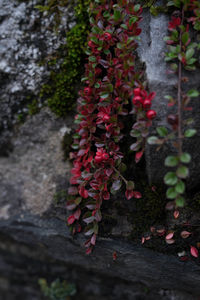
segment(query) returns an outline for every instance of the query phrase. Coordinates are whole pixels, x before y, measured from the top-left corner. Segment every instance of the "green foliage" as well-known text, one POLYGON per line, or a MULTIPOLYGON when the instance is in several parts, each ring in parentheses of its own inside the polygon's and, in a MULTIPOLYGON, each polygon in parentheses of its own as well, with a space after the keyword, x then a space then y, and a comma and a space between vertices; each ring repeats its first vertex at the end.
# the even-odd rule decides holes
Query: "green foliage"
MULTIPOLYGON (((62 8, 67 6, 69 4, 69 0, 47 0, 44 6, 43 3, 39 3, 42 1, 38 1, 38 5, 35 6, 35 8, 39 10, 39 11, 43 13, 43 12, 47 12, 48 15, 53 15, 54 17, 54 28, 57 30, 60 24, 62 15, 62 8)), ((74 2, 75 1, 71 0, 71 4, 74 4, 74 2)))
POLYGON ((38 102, 35 98, 29 105, 28 103, 28 113, 29 115, 33 115, 39 112, 38 102))
POLYGON ((143 8, 149 8, 150 12, 153 16, 157 16, 160 12, 161 13, 167 12, 167 7, 163 5, 162 6, 158 5, 156 5, 157 0, 143 0, 141 1, 140 1, 143 6, 143 8))
POLYGON ((66 202, 67 198, 67 194, 66 190, 61 190, 57 192, 56 192, 53 197, 54 204, 57 205, 61 204, 66 202))
POLYGON ((76 294, 76 288, 74 284, 70 284, 65 281, 62 281, 61 283, 60 279, 57 279, 50 284, 50 286, 48 286, 46 279, 40 278, 38 281, 39 284, 42 292, 43 292, 43 294, 51 300, 63 300, 70 299, 66 297, 73 296, 76 294))
MULTIPOLYGON (((47 98, 48 105, 53 112, 60 116, 65 116, 68 112, 74 108, 77 95, 76 88, 80 81, 82 74, 84 70, 85 52, 88 32, 89 28, 89 16, 87 11, 91 0, 78 0, 75 9, 75 14, 77 23, 67 34, 66 40, 66 44, 59 49, 56 57, 48 62, 51 73, 49 82, 42 87, 40 95, 41 98, 47 98), (55 66, 58 60, 63 60, 59 70, 56 70, 55 66)), ((61 0, 53 0, 60 3, 61 0)))

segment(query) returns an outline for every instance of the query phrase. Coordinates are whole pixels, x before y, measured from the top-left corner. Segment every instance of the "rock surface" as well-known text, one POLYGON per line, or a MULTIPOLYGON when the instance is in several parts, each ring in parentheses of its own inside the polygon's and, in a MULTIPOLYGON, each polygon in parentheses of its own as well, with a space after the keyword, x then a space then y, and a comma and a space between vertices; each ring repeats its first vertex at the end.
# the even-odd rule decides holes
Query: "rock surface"
POLYGON ((0 48, 0 133, 0 155, 6 155, 10 145, 9 139, 12 134, 8 129, 12 127, 17 122, 17 116, 22 113, 27 112, 25 105, 31 97, 37 96, 43 83, 48 79, 49 73, 47 66, 40 64, 44 59, 53 55, 61 44, 65 43, 65 29, 72 24, 73 18, 71 12, 66 8, 57 35, 52 29, 53 15, 40 17, 43 15, 33 7, 38 4, 38 0, 24 1, 15 0, 11 1, 4 0, 0 0, 0 37, 1 41, 0 48))
MULTIPOLYGON (((37 289, 37 283, 38 277, 45 277, 49 280, 53 278, 60 277, 76 283, 79 293, 83 293, 83 299, 128 299, 126 300, 151 299, 180 300, 197 299, 200 294, 200 271, 199 266, 195 265, 191 262, 184 263, 179 261, 174 257, 162 255, 132 244, 116 240, 100 238, 94 252, 91 256, 84 256, 83 239, 80 235, 77 239, 73 239, 70 235, 64 222, 58 219, 43 216, 43 217, 34 216, 26 213, 26 214, 16 216, 0 222, 0 234, 1 238, 0 249, 0 261, 1 281, 7 282, 8 290, 11 283, 16 289, 16 282, 19 286, 24 284, 27 286, 22 288, 21 293, 18 289, 18 296, 23 296, 23 299, 41 299, 37 289), (115 250, 117 253, 117 260, 113 261, 112 254, 115 250)), ((10 300, 18 298, 11 297, 10 300)), ((3 290, 0 283, 0 290, 3 290)))
POLYGON ((70 168, 70 162, 63 162, 63 152, 61 148, 61 142, 65 133, 71 133, 71 128, 67 126, 72 122, 69 117, 67 122, 57 118, 47 109, 43 109, 37 115, 28 118, 26 122, 20 128, 16 135, 12 140, 13 150, 8 157, 0 157, 0 192, 1 196, 0 200, 1 210, 0 214, 6 218, 10 215, 14 215, 19 207, 30 210, 31 212, 39 214, 47 210, 53 198, 54 194, 56 194, 57 186, 62 186, 65 191, 69 180, 70 168))

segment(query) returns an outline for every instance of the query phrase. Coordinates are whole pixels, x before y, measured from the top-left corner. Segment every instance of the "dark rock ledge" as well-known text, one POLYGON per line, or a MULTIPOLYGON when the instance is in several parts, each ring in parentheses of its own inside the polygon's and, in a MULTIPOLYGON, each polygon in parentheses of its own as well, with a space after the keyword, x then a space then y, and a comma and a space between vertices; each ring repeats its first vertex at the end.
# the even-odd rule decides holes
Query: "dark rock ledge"
MULTIPOLYGON (((36 284, 38 278, 45 276, 49 278, 53 276, 60 276, 75 282, 84 294, 83 299, 197 299, 200 294, 200 268, 192 262, 179 262, 177 258, 172 256, 168 256, 154 252, 137 245, 119 240, 115 240, 107 238, 99 238, 97 245, 92 255, 88 256, 85 255, 83 245, 84 239, 81 234, 73 240, 64 221, 54 218, 36 216, 25 213, 24 215, 13 216, 7 220, 0 220, 0 278, 18 281, 18 286, 20 278, 29 289, 35 285, 37 287, 26 294, 22 287, 20 296, 24 295, 24 299, 41 299, 38 293, 38 288, 36 284), (115 250, 117 253, 117 260, 113 262, 112 254, 115 250)), ((0 279, 0 290, 3 293, 0 279)), ((16 299, 12 297, 12 292, 9 300, 16 299)))

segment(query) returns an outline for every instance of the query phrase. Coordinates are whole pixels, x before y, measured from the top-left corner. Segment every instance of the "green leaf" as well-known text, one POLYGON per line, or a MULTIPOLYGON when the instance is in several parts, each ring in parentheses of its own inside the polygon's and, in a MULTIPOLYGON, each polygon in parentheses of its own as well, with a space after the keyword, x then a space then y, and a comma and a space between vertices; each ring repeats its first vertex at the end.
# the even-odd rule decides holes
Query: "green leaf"
POLYGON ((168 133, 168 132, 167 128, 163 127, 157 127, 156 130, 158 134, 162 137, 165 137, 168 133))
POLYGON ((106 18, 110 17, 110 13, 107 11, 106 10, 103 14, 104 17, 106 18))
POLYGON ((176 192, 174 187, 171 187, 167 189, 166 196, 168 199, 175 199, 177 195, 177 192, 176 192))
POLYGON ((181 165, 182 166, 179 166, 176 172, 176 173, 179 178, 183 178, 184 179, 188 177, 189 173, 189 169, 185 166, 181 165))
POLYGON ((135 17, 131 17, 129 20, 129 23, 130 27, 133 23, 137 22, 138 18, 139 17, 133 16, 135 17))
POLYGON ((114 10, 114 21, 119 21, 121 18, 121 12, 118 10, 114 10))
POLYGON ((100 84, 98 82, 96 83, 95 84, 95 88, 100 88, 100 84))
POLYGON ((119 49, 123 49, 123 44, 121 43, 117 43, 117 48, 119 49))
POLYGON ((159 140, 156 136, 153 136, 149 137, 147 141, 148 143, 148 144, 152 145, 157 144, 159 144, 159 140))
POLYGON ((191 160, 191 155, 188 153, 182 153, 180 157, 180 161, 183 163, 189 163, 191 160))
POLYGON ((178 157, 172 156, 168 156, 165 160, 165 166, 172 167, 177 166, 177 165, 179 161, 178 157))
POLYGON ((130 133, 131 136, 134 137, 140 137, 141 136, 141 132, 138 130, 132 129, 130 133))
POLYGON ((125 172, 127 170, 127 166, 123 163, 122 162, 118 168, 120 172, 121 173, 125 172))
POLYGON ((197 130, 195 129, 189 129, 185 131, 184 136, 189 138, 194 136, 196 134, 197 130))
POLYGON ((175 185, 177 183, 178 179, 175 173, 173 172, 169 172, 164 176, 164 180, 165 184, 170 185, 175 185))
POLYGON ((199 96, 199 92, 197 90, 193 89, 192 89, 188 91, 187 94, 188 96, 192 98, 193 97, 198 97, 199 96))
POLYGON ((79 144, 73 144, 71 145, 72 149, 76 150, 79 149, 79 144))
POLYGON ((189 48, 186 52, 186 60, 188 60, 193 56, 195 52, 193 48, 189 48))
POLYGON ((185 200, 182 196, 178 196, 176 200, 175 201, 177 207, 184 207, 185 201, 185 200))
POLYGON ((179 180, 175 187, 176 192, 179 194, 183 194, 185 190, 185 185, 183 181, 179 180))
POLYGON ((126 30, 128 29, 127 25, 125 24, 121 24, 120 27, 126 30))
MULTIPOLYGON (((182 35, 181 40, 182 38, 182 42, 184 45, 187 44, 187 43, 189 39, 189 33, 188 32, 184 32, 182 35)), ((186 53, 187 53, 187 52, 186 51, 186 53)))
POLYGON ((141 7, 140 4, 138 4, 134 6, 134 10, 135 12, 139 11, 140 7, 141 7))
POLYGON ((129 190, 134 190, 135 186, 134 182, 132 181, 128 181, 126 185, 126 189, 129 190))
POLYGON ((102 94, 100 95, 102 99, 105 99, 109 97, 109 94, 107 93, 102 94))
POLYGON ((187 67, 189 67, 192 68, 190 67, 195 68, 195 66, 191 66, 198 60, 195 58, 189 58, 191 59, 187 60, 187 65, 190 65, 187 67))

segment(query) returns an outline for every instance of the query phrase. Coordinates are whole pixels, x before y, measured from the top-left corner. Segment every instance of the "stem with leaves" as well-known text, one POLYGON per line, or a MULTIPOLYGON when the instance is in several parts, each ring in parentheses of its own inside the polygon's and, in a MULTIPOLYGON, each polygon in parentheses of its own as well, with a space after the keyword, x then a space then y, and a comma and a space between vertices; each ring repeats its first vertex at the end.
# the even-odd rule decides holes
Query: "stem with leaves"
MULTIPOLYGON (((167 5, 175 8, 168 26, 168 28, 170 35, 165 38, 168 48, 165 60, 168 62, 172 62, 170 66, 171 72, 177 74, 178 81, 177 90, 177 99, 175 99, 171 96, 167 95, 165 98, 169 100, 168 107, 175 107, 177 104, 177 113, 172 112, 168 115, 167 120, 172 129, 170 133, 166 127, 158 127, 157 131, 159 138, 155 136, 148 139, 150 144, 156 144, 160 146, 164 144, 165 142, 170 140, 174 146, 177 154, 167 156, 165 160, 165 166, 173 168, 173 171, 168 172, 164 177, 164 181, 168 188, 166 194, 167 198, 173 201, 175 208, 184 206, 185 202, 183 195, 185 192, 185 181, 189 175, 189 170, 188 165, 191 160, 191 156, 189 153, 183 152, 183 139, 193 137, 197 133, 195 129, 191 128, 184 131, 184 126, 191 123, 191 119, 183 120, 183 113, 192 110, 192 107, 188 106, 190 102, 191 98, 199 96, 199 92, 195 90, 191 90, 185 93, 183 89, 182 83, 189 80, 187 77, 183 77, 183 69, 187 71, 195 71, 195 64, 197 60, 195 57, 195 49, 199 47, 196 43, 192 43, 189 32, 189 25, 188 21, 191 21, 188 16, 191 8, 190 4, 188 0, 174 0, 170 1, 169 0, 167 5)), ((173 209, 171 203, 169 206, 173 209)))

